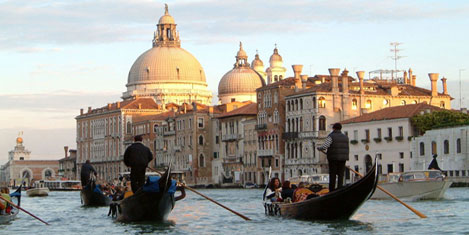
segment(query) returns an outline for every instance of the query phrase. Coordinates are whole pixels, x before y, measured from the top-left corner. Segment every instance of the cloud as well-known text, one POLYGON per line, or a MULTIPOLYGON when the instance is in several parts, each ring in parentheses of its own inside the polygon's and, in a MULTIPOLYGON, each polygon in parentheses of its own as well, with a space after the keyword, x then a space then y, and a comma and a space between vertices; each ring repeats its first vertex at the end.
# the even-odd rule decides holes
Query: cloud
MULTIPOLYGON (((246 1, 180 1, 170 4, 170 12, 180 24, 179 29, 184 37, 190 40, 206 43, 207 39, 211 42, 225 41, 233 35, 242 36, 262 33, 271 34, 311 31, 317 30, 321 25, 359 23, 374 23, 429 19, 464 17, 469 8, 467 3, 458 4, 443 2, 428 4, 424 1, 402 1, 388 0, 384 1, 344 0, 331 1, 321 0, 314 1, 304 0, 280 1, 273 2, 268 0, 246 1)), ((31 52, 45 51, 37 47, 41 44, 57 45, 66 44, 84 44, 134 41, 139 40, 151 41, 151 33, 158 19, 163 13, 163 4, 145 0, 127 1, 123 0, 109 1, 105 0, 87 1, 44 1, 8 0, 0 3, 0 26, 3 30, 0 34, 0 50, 12 50, 31 52)))

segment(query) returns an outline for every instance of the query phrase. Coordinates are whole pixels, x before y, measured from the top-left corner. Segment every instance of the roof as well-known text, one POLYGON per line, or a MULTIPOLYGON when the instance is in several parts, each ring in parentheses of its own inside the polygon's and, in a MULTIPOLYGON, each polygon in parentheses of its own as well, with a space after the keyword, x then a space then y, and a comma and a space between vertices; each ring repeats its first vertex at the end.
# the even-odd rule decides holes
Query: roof
POLYGON ((423 111, 429 110, 433 111, 437 111, 446 110, 441 108, 427 104, 423 103, 417 104, 412 104, 401 106, 397 106, 386 108, 373 112, 361 115, 361 116, 342 121, 341 123, 344 124, 356 123, 365 122, 375 121, 396 119, 405 118, 410 118, 420 114, 423 111))
POLYGON ((226 113, 219 116, 218 118, 224 118, 236 116, 251 115, 257 115, 257 103, 252 103, 247 105, 246 105, 239 108, 226 113))
POLYGON ((133 117, 133 122, 136 123, 146 121, 150 121, 148 120, 154 121, 158 120, 162 121, 167 119, 169 117, 173 117, 175 116, 175 112, 171 110, 171 111, 166 112, 154 115, 147 115, 137 116, 133 117))

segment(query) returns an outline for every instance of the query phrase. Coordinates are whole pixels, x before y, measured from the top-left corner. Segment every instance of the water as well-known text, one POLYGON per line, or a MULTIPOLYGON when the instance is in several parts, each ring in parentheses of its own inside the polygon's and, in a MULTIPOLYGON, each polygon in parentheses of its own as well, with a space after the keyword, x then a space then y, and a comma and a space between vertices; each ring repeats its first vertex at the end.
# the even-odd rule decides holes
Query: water
POLYGON ((21 212, 16 219, 9 224, 0 225, 0 234, 155 234, 159 233, 170 234, 287 234, 417 234, 467 233, 469 226, 469 188, 450 188, 446 193, 446 198, 438 201, 414 201, 406 202, 429 217, 425 219, 421 219, 396 201, 367 201, 357 212, 350 221, 328 222, 308 222, 265 216, 261 200, 262 190, 254 189, 201 189, 200 192, 241 213, 252 219, 252 221, 245 221, 241 218, 189 191, 185 199, 177 203, 175 208, 170 215, 170 221, 163 223, 132 223, 128 224, 115 222, 107 215, 109 209, 105 207, 95 208, 85 208, 80 205, 80 192, 51 192, 48 197, 38 198, 31 198, 24 195, 22 199, 22 207, 51 224, 47 226, 36 220, 25 213, 21 212))

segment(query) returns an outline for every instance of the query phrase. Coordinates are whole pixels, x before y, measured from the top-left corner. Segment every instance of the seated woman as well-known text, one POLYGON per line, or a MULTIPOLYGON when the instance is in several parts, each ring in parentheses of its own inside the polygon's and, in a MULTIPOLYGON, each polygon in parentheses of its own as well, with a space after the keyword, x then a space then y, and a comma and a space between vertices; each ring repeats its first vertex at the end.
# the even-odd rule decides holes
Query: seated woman
POLYGON ((279 178, 275 177, 273 178, 272 178, 268 185, 268 187, 265 193, 264 198, 265 200, 269 200, 273 202, 282 201, 281 193, 282 189, 281 187, 279 178))
POLYGON ((313 192, 305 187, 305 183, 304 182, 300 182, 297 189, 294 191, 293 196, 293 202, 299 202, 303 201, 307 199, 309 195, 313 194, 313 192))
MULTIPOLYGON (((11 208, 5 200, 0 199, 0 214, 9 214, 11 209, 11 208)), ((11 201, 11 198, 9 194, 9 190, 8 187, 3 187, 0 192, 1 196, 7 200, 11 201)))
POLYGON ((293 194, 294 190, 291 187, 290 181, 284 181, 282 185, 282 190, 281 195, 282 199, 287 200, 287 198, 290 198, 291 201, 293 198, 293 194))

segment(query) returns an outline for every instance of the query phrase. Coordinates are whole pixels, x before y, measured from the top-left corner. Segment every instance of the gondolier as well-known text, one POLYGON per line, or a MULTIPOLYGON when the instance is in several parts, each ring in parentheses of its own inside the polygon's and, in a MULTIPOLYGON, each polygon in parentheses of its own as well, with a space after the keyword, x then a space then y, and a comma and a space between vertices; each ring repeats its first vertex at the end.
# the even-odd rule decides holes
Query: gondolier
POLYGON ((143 139, 141 135, 134 136, 135 143, 131 144, 126 150, 124 154, 124 161, 125 165, 131 168, 130 179, 131 177, 131 188, 134 193, 145 184, 145 174, 148 164, 153 158, 153 154, 149 148, 142 144, 143 139))
POLYGON ((333 130, 328 136, 325 141, 323 145, 317 148, 319 151, 323 151, 327 149, 327 158, 329 165, 329 192, 335 190, 336 176, 338 177, 337 188, 339 188, 343 186, 345 170, 345 163, 349 158, 349 141, 348 137, 341 132, 342 126, 340 123, 335 123, 333 126, 333 130))
POLYGON ((90 160, 86 160, 85 165, 84 163, 81 169, 81 180, 82 186, 86 186, 87 185, 90 178, 91 173, 93 173, 95 176, 96 178, 97 174, 97 173, 93 166, 90 164, 90 160))

